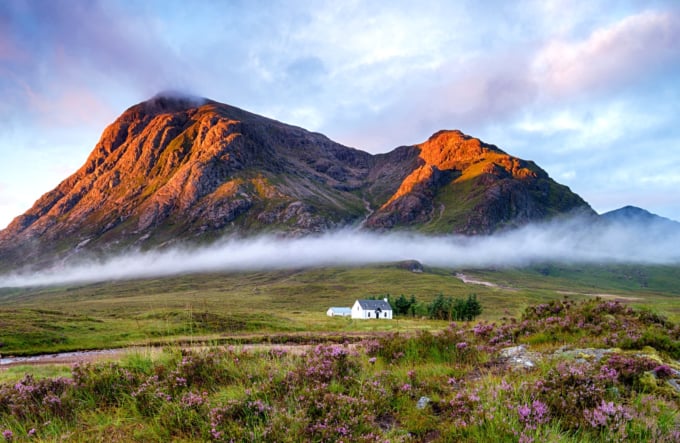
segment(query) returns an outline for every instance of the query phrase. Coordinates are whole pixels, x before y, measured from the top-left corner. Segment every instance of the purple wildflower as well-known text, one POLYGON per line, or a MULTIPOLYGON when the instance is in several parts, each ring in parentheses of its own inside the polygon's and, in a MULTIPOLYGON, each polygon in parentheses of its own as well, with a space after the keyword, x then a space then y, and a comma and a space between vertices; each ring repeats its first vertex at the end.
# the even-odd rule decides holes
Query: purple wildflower
POLYGON ((671 377, 673 374, 673 370, 667 365, 663 364, 658 366, 653 369, 654 374, 659 378, 665 379, 671 377))

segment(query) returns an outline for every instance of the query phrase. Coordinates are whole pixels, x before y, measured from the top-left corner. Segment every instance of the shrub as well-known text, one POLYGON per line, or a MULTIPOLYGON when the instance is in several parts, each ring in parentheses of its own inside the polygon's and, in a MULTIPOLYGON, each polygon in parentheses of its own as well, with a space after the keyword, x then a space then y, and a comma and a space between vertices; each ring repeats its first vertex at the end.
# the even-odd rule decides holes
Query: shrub
POLYGON ((613 384, 611 377, 604 376, 591 365, 587 363, 561 362, 551 369, 543 380, 539 380, 534 386, 541 401, 549 407, 551 415, 561 418, 564 426, 570 429, 579 429, 583 423, 583 414, 585 410, 596 408, 601 402, 607 391, 613 384))
POLYGON ((658 366, 658 362, 647 357, 642 356, 618 354, 613 354, 607 359, 606 364, 618 373, 618 380, 622 383, 628 386, 635 387, 639 386, 639 381, 645 372, 649 371, 658 366))
POLYGON ((51 417, 67 418, 71 416, 75 407, 72 391, 74 381, 63 377, 48 379, 36 380, 30 374, 26 374, 23 379, 13 385, 0 385, 0 413, 12 415, 18 419, 31 422, 49 419, 51 417))

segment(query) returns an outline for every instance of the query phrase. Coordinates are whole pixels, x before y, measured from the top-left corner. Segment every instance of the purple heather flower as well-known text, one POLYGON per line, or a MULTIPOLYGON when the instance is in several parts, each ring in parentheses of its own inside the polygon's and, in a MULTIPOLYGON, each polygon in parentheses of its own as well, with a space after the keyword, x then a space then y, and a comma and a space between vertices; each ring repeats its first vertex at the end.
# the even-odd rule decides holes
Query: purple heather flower
POLYGON ((547 405, 539 400, 535 400, 532 404, 533 412, 533 417, 536 423, 541 424, 547 423, 549 420, 549 410, 547 405))
POLYGON ((667 365, 663 364, 654 368, 653 371, 656 376, 660 378, 668 378, 672 376, 673 374, 673 370, 667 365))
POLYGON ((521 422, 525 422, 529 420, 531 413, 531 407, 525 404, 518 407, 517 411, 521 422))

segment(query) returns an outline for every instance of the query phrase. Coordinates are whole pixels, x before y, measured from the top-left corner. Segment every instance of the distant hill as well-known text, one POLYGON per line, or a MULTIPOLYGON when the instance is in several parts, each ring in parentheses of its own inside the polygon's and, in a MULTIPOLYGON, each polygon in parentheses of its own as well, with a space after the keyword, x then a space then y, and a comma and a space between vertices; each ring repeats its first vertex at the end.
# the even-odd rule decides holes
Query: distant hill
POLYGON ((535 163, 517 158, 460 131, 439 131, 423 144, 399 147, 389 153, 374 155, 336 143, 325 136, 207 99, 160 95, 129 108, 105 130, 83 167, 46 194, 0 233, 0 268, 67 258, 84 250, 102 253, 130 248, 154 248, 178 242, 206 242, 225 235, 250 236, 265 232, 302 235, 345 227, 379 230, 407 229, 436 233, 484 234, 576 211, 594 214, 589 205, 566 187, 555 182, 535 163))
POLYGON ((680 229, 680 223, 676 221, 654 214, 644 209, 630 205, 618 209, 601 214, 601 218, 605 221, 622 224, 650 224, 671 229, 680 229))

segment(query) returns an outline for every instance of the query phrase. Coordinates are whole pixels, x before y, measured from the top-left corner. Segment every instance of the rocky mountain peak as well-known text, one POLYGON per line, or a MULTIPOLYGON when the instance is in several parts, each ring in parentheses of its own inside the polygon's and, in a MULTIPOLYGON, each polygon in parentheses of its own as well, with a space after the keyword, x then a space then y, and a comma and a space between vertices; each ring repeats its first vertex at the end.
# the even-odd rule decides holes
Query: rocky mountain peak
POLYGON ((478 139, 467 135, 458 130, 441 130, 432 135, 427 141, 417 146, 421 149, 420 156, 427 164, 437 167, 442 170, 451 168, 462 163, 468 163, 476 160, 488 152, 504 153, 494 146, 485 144, 478 139))

